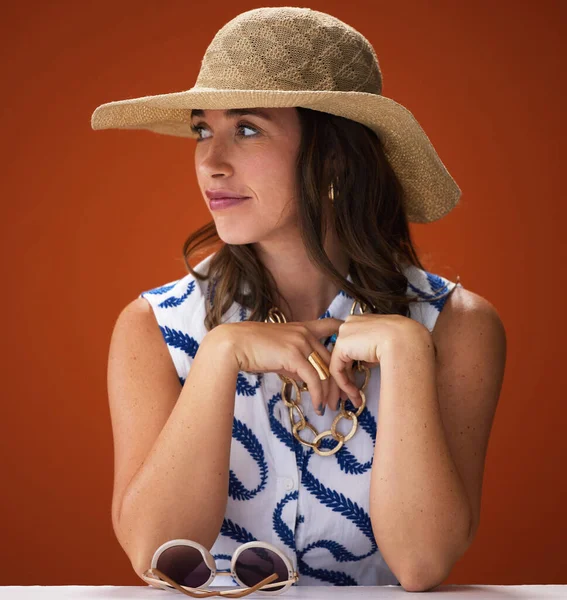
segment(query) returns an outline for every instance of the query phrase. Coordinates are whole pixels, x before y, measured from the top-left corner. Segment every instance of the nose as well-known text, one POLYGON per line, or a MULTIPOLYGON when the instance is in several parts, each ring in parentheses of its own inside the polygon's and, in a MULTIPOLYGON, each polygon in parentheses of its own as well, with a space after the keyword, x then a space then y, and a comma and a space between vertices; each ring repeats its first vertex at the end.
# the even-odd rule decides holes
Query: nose
POLYGON ((229 143, 222 140, 219 135, 214 137, 207 138, 206 142, 199 142, 199 144, 205 144, 205 146, 198 145, 195 152, 196 169, 205 177, 211 177, 222 174, 229 177, 233 172, 229 143))

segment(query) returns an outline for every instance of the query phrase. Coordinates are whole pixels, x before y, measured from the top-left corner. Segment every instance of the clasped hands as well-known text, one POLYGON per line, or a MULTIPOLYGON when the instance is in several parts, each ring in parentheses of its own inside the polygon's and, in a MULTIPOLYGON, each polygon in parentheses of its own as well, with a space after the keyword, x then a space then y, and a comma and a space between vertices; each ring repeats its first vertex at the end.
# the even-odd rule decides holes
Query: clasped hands
MULTIPOLYGON (((331 376, 339 390, 339 396, 330 392, 329 397, 350 398, 356 408, 360 407, 362 401, 358 387, 355 382, 353 365, 354 361, 358 361, 369 369, 381 363, 398 348, 419 344, 432 345, 431 336, 428 330, 420 323, 402 315, 365 313, 358 315, 350 315, 343 321, 339 327, 335 344, 330 354, 330 361, 328 365, 331 376)), ((335 412, 338 408, 338 399, 333 405, 327 403, 335 412)))
POLYGON ((320 413, 327 406, 336 411, 341 398, 349 397, 356 408, 361 406, 362 400, 356 384, 353 364, 356 360, 369 369, 379 364, 383 369, 390 356, 395 367, 396 358, 401 356, 400 351, 411 347, 412 352, 433 347, 430 333, 422 324, 403 315, 364 313, 348 315, 345 321, 331 317, 302 322, 270 322, 246 321, 222 324, 209 332, 208 336, 222 336, 221 345, 228 349, 228 357, 237 371, 254 372, 274 372, 285 378, 303 381, 310 394, 313 407, 320 413), (307 358, 316 351, 323 364, 327 366, 330 376, 322 381, 316 369, 307 358), (336 333, 336 341, 330 352, 322 342, 336 333))

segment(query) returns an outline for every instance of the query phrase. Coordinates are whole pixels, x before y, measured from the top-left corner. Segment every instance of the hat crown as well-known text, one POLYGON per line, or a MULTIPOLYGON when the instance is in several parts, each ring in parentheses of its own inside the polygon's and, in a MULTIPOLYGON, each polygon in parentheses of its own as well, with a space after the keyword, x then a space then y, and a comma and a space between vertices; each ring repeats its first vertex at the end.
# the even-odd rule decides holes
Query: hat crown
POLYGON ((382 94, 382 77, 376 53, 367 39, 355 29, 335 17, 309 8, 287 7, 263 7, 242 13, 227 23, 218 31, 209 45, 202 60, 195 88, 270 90, 298 91, 302 90, 346 92, 350 91, 382 94))

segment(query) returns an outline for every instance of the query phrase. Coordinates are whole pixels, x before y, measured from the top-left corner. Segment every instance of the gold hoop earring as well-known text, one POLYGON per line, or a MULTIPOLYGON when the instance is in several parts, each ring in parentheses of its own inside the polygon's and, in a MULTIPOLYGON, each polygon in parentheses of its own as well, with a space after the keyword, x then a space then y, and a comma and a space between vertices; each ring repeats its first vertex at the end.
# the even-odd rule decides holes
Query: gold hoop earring
POLYGON ((329 197, 332 203, 334 200, 334 189, 332 181, 329 187, 329 197))

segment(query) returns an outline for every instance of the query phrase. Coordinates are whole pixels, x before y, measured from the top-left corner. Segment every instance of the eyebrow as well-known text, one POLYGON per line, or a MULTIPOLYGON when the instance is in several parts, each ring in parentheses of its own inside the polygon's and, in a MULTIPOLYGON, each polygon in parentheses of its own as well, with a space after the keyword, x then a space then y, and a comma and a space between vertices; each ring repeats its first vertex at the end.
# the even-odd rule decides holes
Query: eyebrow
MULTIPOLYGON (((272 116, 263 110, 258 108, 245 108, 241 109, 228 109, 224 111, 225 117, 232 117, 246 115, 248 114, 260 117, 266 120, 274 122, 274 120, 272 116)), ((191 112, 190 118, 197 117, 204 117, 204 111, 199 109, 193 109, 191 112)))

